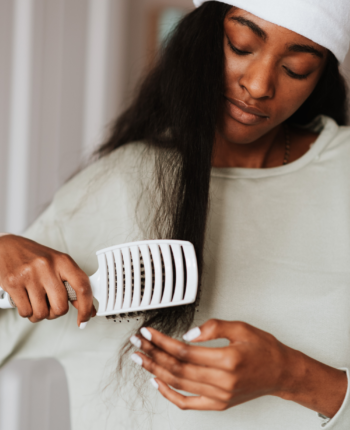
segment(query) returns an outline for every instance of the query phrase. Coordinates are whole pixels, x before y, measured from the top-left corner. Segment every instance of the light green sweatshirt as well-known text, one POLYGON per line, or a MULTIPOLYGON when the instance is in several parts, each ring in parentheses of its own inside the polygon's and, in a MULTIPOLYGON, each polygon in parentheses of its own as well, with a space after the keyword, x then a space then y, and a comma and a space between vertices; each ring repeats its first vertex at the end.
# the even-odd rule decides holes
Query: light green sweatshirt
MULTIPOLYGON (((350 369, 350 128, 337 126, 333 120, 323 117, 317 127, 323 131, 309 151, 299 159, 285 166, 263 169, 225 168, 212 170, 210 213, 205 248, 205 264, 202 299, 195 321, 195 326, 211 318, 244 321, 274 335, 283 343, 333 367, 350 369)), ((180 411, 146 383, 142 395, 136 397, 130 382, 134 379, 128 366, 124 382, 117 384, 113 373, 117 363, 119 349, 140 324, 136 319, 120 321, 98 317, 91 320, 84 331, 77 329, 75 309, 71 308, 67 315, 54 321, 44 321, 35 325, 19 317, 16 310, 0 310, 0 364, 15 358, 56 357, 66 369, 69 386, 73 430, 107 429, 198 430, 311 430, 320 428, 321 422, 316 413, 295 403, 270 396, 265 396, 221 412, 180 411)), ((142 226, 149 218, 148 184, 152 176, 153 156, 142 143, 129 144, 90 166, 75 177, 58 192, 51 205, 26 233, 27 237, 60 251, 70 254, 89 276, 97 270, 96 251, 106 247, 145 238, 142 226)), ((348 430, 350 426, 350 397, 348 392, 340 411, 325 427, 336 430, 348 430)))

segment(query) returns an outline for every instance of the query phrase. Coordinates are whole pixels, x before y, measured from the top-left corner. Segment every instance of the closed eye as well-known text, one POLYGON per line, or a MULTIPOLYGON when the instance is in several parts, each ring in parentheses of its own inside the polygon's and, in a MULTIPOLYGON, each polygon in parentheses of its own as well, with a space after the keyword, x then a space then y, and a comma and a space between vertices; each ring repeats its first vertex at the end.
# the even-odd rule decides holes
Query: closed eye
POLYGON ((307 78, 311 73, 303 74, 304 75, 298 74, 297 74, 293 72, 289 69, 287 67, 283 66, 285 70, 286 70, 288 75, 294 79, 303 80, 307 78))
MULTIPOLYGON (((301 80, 307 79, 307 77, 312 73, 302 74, 297 74, 289 69, 287 67, 283 66, 289 76, 294 79, 301 80)), ((243 56, 245 56, 251 54, 251 52, 245 51, 243 51, 237 48, 231 43, 229 39, 228 40, 228 44, 232 52, 233 52, 238 55, 243 56)))
POLYGON ((250 52, 240 50, 231 44, 230 40, 228 40, 228 44, 231 50, 232 51, 238 55, 242 56, 250 54, 250 52))

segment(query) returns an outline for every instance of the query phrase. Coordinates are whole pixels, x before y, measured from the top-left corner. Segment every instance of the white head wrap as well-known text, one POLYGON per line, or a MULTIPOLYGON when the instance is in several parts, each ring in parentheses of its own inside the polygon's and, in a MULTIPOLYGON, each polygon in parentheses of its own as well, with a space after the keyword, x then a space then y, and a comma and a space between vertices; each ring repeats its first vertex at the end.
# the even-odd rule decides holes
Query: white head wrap
MULTIPOLYGON (((290 0, 286 1, 280 0, 216 0, 237 7, 255 15, 260 18, 286 28, 295 32, 330 50, 342 64, 349 49, 350 41, 350 0, 290 0)), ((195 7, 198 7, 208 0, 194 0, 195 7)))

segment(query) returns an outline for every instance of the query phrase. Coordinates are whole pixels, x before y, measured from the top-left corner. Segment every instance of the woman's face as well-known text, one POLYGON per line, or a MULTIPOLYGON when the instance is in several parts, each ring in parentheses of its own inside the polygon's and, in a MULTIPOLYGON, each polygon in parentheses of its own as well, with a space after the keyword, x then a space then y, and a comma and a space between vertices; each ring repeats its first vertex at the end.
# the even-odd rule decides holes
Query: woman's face
POLYGON ((296 33, 261 19, 241 9, 232 8, 224 20, 225 87, 224 98, 224 108, 218 130, 222 137, 229 142, 239 144, 252 143, 286 120, 300 107, 313 91, 323 71, 327 57, 327 49, 296 33))

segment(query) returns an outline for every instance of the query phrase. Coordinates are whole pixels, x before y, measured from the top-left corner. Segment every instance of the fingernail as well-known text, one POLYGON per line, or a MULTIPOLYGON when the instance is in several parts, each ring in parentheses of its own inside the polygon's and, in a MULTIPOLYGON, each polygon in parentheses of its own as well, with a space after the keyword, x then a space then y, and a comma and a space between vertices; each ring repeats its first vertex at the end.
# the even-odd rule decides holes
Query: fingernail
POLYGON ((143 362, 142 358, 138 355, 137 354, 133 354, 130 356, 131 360, 132 360, 137 364, 141 366, 143 362))
POLYGON ((152 378, 151 377, 150 382, 155 389, 159 389, 157 388, 159 387, 157 382, 156 382, 154 378, 152 378))
POLYGON ((201 331, 199 327, 195 327, 187 332, 187 333, 183 335, 183 339, 186 341, 191 341, 195 339, 201 335, 201 331))
POLYGON ((143 337, 150 341, 152 340, 152 336, 151 332, 146 328, 144 326, 140 331, 143 337))
POLYGON ((141 340, 135 336, 133 336, 130 338, 130 342, 135 346, 138 348, 141 348, 141 340))
POLYGON ((79 328, 83 330, 83 328, 84 330, 87 324, 87 322, 84 322, 80 324, 79 328))

